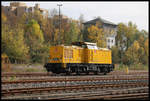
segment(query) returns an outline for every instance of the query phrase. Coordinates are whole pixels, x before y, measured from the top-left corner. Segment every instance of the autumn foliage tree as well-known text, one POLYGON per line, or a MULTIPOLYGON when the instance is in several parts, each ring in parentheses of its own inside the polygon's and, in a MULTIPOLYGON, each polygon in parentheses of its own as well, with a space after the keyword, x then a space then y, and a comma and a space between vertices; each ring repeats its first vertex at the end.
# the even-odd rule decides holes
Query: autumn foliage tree
POLYGON ((126 58, 128 58, 127 64, 128 63, 129 64, 138 63, 139 61, 139 57, 138 53, 140 48, 140 46, 138 42, 139 41, 134 41, 133 45, 131 45, 128 49, 125 54, 126 58))
POLYGON ((111 48, 112 54, 112 61, 115 65, 116 64, 121 62, 120 57, 120 53, 119 55, 120 52, 118 51, 120 51, 118 47, 114 46, 111 48))
POLYGON ((14 61, 14 59, 25 60, 28 54, 29 49, 28 48, 26 44, 25 45, 24 34, 24 30, 18 27, 17 28, 13 28, 8 25, 2 25, 2 44, 1 49, 2 47, 2 53, 6 53, 12 61, 13 63, 14 61))
POLYGON ((124 63, 125 64, 134 64, 138 63, 147 64, 146 60, 147 62, 148 60, 148 56, 144 55, 147 53, 145 53, 145 49, 148 50, 148 48, 145 48, 144 45, 145 42, 147 37, 147 32, 144 30, 140 31, 138 30, 136 25, 131 22, 130 23, 129 21, 127 25, 123 23, 119 23, 118 26, 117 34, 116 39, 116 46, 118 47, 119 51, 120 61, 124 63))
POLYGON ((36 62, 34 61, 40 62, 41 59, 39 55, 40 55, 41 51, 40 53, 40 50, 42 47, 44 40, 43 34, 41 30, 39 25, 36 20, 32 19, 33 20, 30 20, 26 26, 25 33, 25 37, 27 45, 31 48, 30 49, 29 51, 32 62, 36 62))
POLYGON ((100 47, 106 47, 106 38, 105 40, 103 29, 98 27, 98 24, 96 24, 96 26, 93 25, 88 28, 88 34, 89 32, 88 37, 91 42, 93 42, 98 43, 96 44, 100 47))
POLYGON ((70 28, 69 32, 71 39, 70 41, 72 42, 76 41, 80 41, 78 39, 79 33, 80 31, 76 22, 74 21, 73 20, 70 24, 70 28))
POLYGON ((134 42, 128 49, 125 53, 124 58, 124 63, 127 64, 137 64, 141 63, 144 64, 148 64, 148 46, 147 48, 148 44, 148 40, 147 38, 144 42, 144 39, 141 37, 139 37, 139 39, 134 41, 134 42))

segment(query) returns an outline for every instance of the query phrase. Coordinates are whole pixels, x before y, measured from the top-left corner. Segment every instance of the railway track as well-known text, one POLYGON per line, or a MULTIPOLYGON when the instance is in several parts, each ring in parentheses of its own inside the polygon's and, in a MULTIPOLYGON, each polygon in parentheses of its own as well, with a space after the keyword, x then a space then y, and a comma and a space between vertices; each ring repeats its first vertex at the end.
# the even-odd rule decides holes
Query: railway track
POLYGON ((131 83, 129 82, 133 83, 136 82, 134 83, 148 82, 148 77, 142 77, 138 78, 140 77, 136 78, 135 77, 125 78, 120 78, 106 77, 100 78, 100 77, 98 78, 57 78, 53 79, 55 78, 50 79, 36 80, 25 80, 9 81, 2 81, 2 89, 6 89, 19 88, 19 86, 26 87, 32 87, 30 86, 34 87, 35 85, 35 87, 40 85, 41 84, 43 86, 47 86, 47 85, 51 86, 62 85, 66 84, 70 85, 75 84, 81 85, 79 84, 96 84, 100 83, 98 84, 113 83, 131 83))
MULTIPOLYGON (((41 74, 42 75, 43 75, 43 79, 35 79, 31 78, 29 79, 26 74, 16 74, 19 79, 19 75, 22 75, 21 78, 26 77, 28 78, 27 80, 21 79, 23 80, 8 81, 2 80, 2 84, 1 85, 2 89, 1 93, 2 97, 2 99, 51 99, 49 100, 56 99, 68 100, 75 99, 84 99, 113 99, 148 99, 148 96, 149 76, 143 72, 143 74, 139 75, 135 74, 131 75, 104 75, 106 76, 100 75, 95 75, 89 76, 91 75, 83 76, 46 76, 47 74, 41 74)), ((7 75, 6 78, 15 74, 2 74, 4 78, 4 75, 7 75)), ((33 76, 38 75, 37 78, 40 74, 40 73, 34 73, 36 74, 33 76)), ((32 77, 32 74, 30 74, 29 72, 28 76, 32 77)))
MULTIPOLYGON (((138 88, 132 88, 119 90, 119 89, 112 90, 108 90, 102 91, 97 93, 97 92, 86 94, 82 94, 81 96, 81 94, 77 96, 68 96, 65 98, 61 97, 61 99, 70 100, 87 100, 102 99, 111 100, 109 99, 113 100, 122 99, 136 99, 143 98, 141 99, 146 98, 148 99, 148 91, 147 87, 140 87, 138 88)), ((53 98, 48 98, 51 99, 53 98)))
MULTIPOLYGON (((49 93, 41 95, 41 94, 36 93, 36 94, 31 96, 31 94, 22 96, 15 96, 3 97, 2 95, 2 99, 45 99, 52 100, 56 99, 67 100, 72 100, 70 99, 76 100, 74 99, 78 100, 93 99, 91 100, 96 99, 141 99, 139 98, 144 99, 149 99, 148 96, 148 87, 136 87, 136 88, 116 89, 117 88, 113 89, 107 89, 95 90, 94 92, 88 91, 84 92, 86 91, 81 92, 80 90, 80 92, 76 92, 58 93, 51 94, 51 92, 49 95, 49 93)), ((37 90, 36 92, 38 92, 37 90)))
POLYGON ((119 78, 115 79, 109 78, 98 78, 92 79, 86 78, 88 79, 79 78, 81 79, 66 79, 48 80, 38 80, 20 81, 6 82, 2 82, 2 95, 8 94, 12 93, 13 94, 20 92, 30 92, 30 89, 32 93, 33 92, 36 90, 40 89, 40 91, 43 90, 47 89, 50 90, 58 90, 72 89, 74 88, 77 89, 85 88, 85 87, 88 88, 93 87, 91 88, 106 87, 116 87, 132 86, 148 86, 148 78, 119 78))

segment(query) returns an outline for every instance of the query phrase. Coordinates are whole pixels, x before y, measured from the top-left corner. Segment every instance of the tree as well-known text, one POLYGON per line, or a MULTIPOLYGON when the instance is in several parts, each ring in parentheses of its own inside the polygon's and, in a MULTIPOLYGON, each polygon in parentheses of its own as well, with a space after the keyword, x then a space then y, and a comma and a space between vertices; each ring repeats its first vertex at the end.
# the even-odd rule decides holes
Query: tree
POLYGON ((31 38, 35 37, 39 42, 43 43, 44 40, 42 31, 41 30, 39 25, 36 20, 32 19, 31 22, 30 20, 26 27, 26 35, 28 38, 33 37, 31 38))
POLYGON ((134 35, 135 35, 137 31, 137 27, 136 24, 132 24, 131 20, 130 22, 128 22, 127 30, 125 34, 125 35, 127 39, 127 46, 126 44, 127 50, 128 48, 134 41, 134 35))
POLYGON ((6 53, 8 56, 10 58, 14 60, 14 59, 25 60, 28 54, 28 50, 29 50, 26 44, 25 45, 24 35, 24 31, 21 27, 13 28, 7 25, 2 25, 2 30, 3 28, 2 33, 2 53, 6 53))
POLYGON ((7 20, 7 18, 3 12, 2 11, 1 20, 2 18, 2 23, 5 23, 7 20))
POLYGON ((123 51, 126 46, 126 39, 125 35, 127 30, 127 26, 125 24, 121 23, 119 23, 118 26, 117 34, 116 39, 116 44, 119 49, 123 51))
POLYGON ((141 34, 137 40, 139 43, 140 47, 143 47, 145 40, 143 36, 141 34))
POLYGON ((43 46, 44 39, 43 34, 41 30, 39 25, 36 20, 32 19, 33 20, 30 20, 26 26, 25 33, 25 37, 27 45, 30 47, 29 54, 30 52, 30 57, 33 63, 34 62, 39 62, 42 60, 39 60, 43 57, 40 58, 41 51, 40 50, 43 46))
POLYGON ((53 44, 54 40, 54 25, 52 24, 52 20, 49 18, 47 18, 46 24, 42 26, 43 35, 45 40, 45 43, 53 44))
POLYGON ((55 29, 54 42, 55 45, 57 45, 59 40, 59 29, 55 29))
POLYGON ((118 47, 114 46, 111 48, 112 52, 112 61, 114 64, 119 63, 120 63, 119 51, 118 47))
POLYGON ((149 56, 149 39, 147 38, 144 44, 144 48, 145 50, 146 56, 149 56))
POLYGON ((106 47, 106 40, 104 36, 104 33, 102 28, 98 28, 99 25, 97 23, 96 26, 93 25, 88 28, 88 34, 89 32, 88 37, 91 42, 93 42, 98 43, 96 44, 100 47, 106 47))
POLYGON ((145 52, 143 47, 140 47, 138 51, 139 62, 145 64, 146 64, 145 56, 145 52))
POLYGON ((127 59, 127 64, 134 64, 139 62, 139 57, 138 53, 139 53, 140 46, 138 42, 139 41, 134 41, 134 42, 128 49, 125 54, 125 55, 128 60, 127 59))
POLYGON ((149 60, 149 40, 148 37, 145 41, 144 46, 144 54, 145 52, 143 60, 144 62, 142 63, 147 64, 148 64, 149 60))
POLYGON ((90 41, 88 37, 88 28, 89 27, 85 26, 82 32, 83 34, 83 41, 90 41))
POLYGON ((147 64, 148 62, 147 63, 148 59, 148 37, 146 40, 146 37, 141 33, 137 41, 138 41, 138 42, 140 46, 138 55, 139 55, 140 62, 144 64, 147 64))
POLYGON ((85 20, 84 19, 84 15, 82 14, 80 14, 79 21, 79 29, 80 31, 79 36, 79 40, 82 41, 83 41, 84 28, 83 23, 85 20))
POLYGON ((79 33, 80 31, 76 21, 72 21, 70 25, 70 33, 72 36, 72 42, 76 41, 80 41, 78 39, 79 33))
POLYGON ((116 46, 118 47, 119 51, 120 60, 122 60, 119 62, 123 63, 121 62, 126 61, 125 56, 124 58, 124 53, 127 49, 127 45, 126 47, 127 43, 127 39, 126 35, 128 27, 127 29, 127 26, 123 23, 119 23, 118 26, 117 34, 116 39, 116 46))
POLYGON ((64 35, 65 33, 65 41, 67 45, 68 45, 75 41, 79 41, 80 40, 79 35, 80 31, 76 21, 74 21, 72 20, 69 24, 68 29, 70 30, 66 31, 65 31, 64 35))
POLYGON ((143 38, 147 38, 148 36, 148 32, 145 30, 141 30, 141 34, 145 37, 143 38))
POLYGON ((138 37, 139 36, 139 32, 138 32, 136 24, 132 24, 131 20, 129 23, 128 21, 128 25, 124 25, 126 24, 120 23, 118 24, 118 28, 116 40, 116 45, 121 48, 122 51, 124 48, 128 49, 128 46, 129 48, 138 37))

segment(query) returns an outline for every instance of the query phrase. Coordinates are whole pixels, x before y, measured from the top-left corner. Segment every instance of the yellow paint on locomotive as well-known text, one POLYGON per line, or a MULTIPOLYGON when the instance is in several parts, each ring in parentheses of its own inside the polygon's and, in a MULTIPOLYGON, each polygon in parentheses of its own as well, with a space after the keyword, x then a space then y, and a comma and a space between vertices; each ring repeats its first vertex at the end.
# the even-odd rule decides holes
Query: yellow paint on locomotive
POLYGON ((50 47, 50 52, 49 63, 62 63, 62 64, 65 69, 66 63, 89 63, 104 64, 112 64, 111 51, 112 50, 96 49, 90 49, 84 48, 77 46, 66 46, 60 45, 62 46, 54 46, 50 47))
POLYGON ((50 49, 49 53, 50 51, 49 59, 49 63, 62 63, 63 61, 63 47, 61 46, 51 46, 50 49))

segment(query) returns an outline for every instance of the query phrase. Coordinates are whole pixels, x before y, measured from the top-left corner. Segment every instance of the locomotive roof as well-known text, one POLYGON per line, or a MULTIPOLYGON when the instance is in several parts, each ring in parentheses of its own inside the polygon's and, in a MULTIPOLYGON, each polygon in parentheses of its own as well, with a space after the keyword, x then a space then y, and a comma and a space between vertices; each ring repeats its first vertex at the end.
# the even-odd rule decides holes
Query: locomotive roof
POLYGON ((96 45, 96 43, 86 42, 72 42, 72 45, 79 45, 77 46, 84 45, 96 45))
POLYGON ((106 48, 103 48, 97 47, 96 43, 86 42, 72 42, 72 45, 70 46, 66 46, 62 45, 67 48, 72 48, 70 47, 75 48, 84 48, 86 47, 82 47, 82 45, 86 45, 87 47, 86 48, 91 49, 104 50, 110 50, 106 48))
POLYGON ((104 50, 110 50, 107 48, 99 48, 97 49, 104 50))

